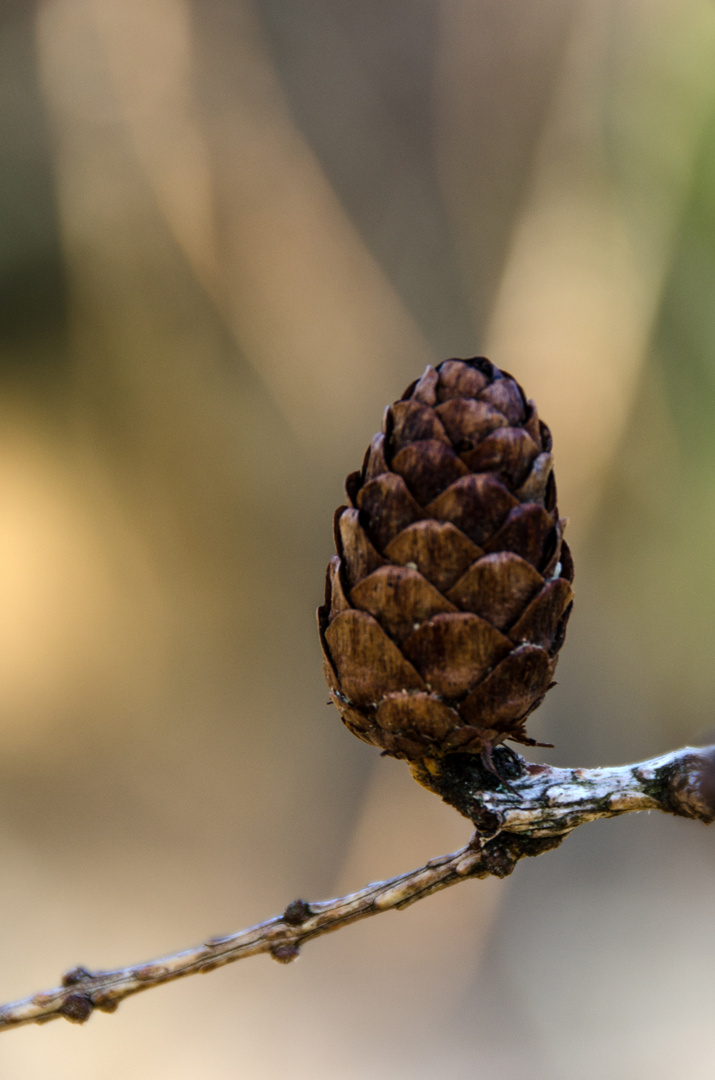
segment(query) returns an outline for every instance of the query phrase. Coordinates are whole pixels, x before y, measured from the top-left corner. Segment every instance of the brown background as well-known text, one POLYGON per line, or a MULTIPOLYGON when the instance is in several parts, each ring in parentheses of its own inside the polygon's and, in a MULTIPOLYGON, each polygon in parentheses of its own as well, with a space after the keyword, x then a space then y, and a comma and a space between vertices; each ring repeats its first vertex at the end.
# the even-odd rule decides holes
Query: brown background
MULTIPOLYGON (((531 725, 554 763, 592 765, 649 756, 712 735, 715 562, 715 8, 704 0, 4 0, 0 6, 0 608, 0 995, 4 1001, 50 986, 74 963, 105 967, 164 953, 275 914, 293 897, 322 898, 410 868, 467 840, 468 824, 411 781, 406 768, 352 739, 326 701, 314 624, 344 474, 356 467, 385 407, 432 360, 485 353, 522 381, 554 432, 560 495, 577 561, 577 602, 555 689, 531 725)), ((2 1036, 0 1072, 14 1080, 179 1080, 196 1077, 542 1080, 709 1080, 712 1072, 714 835, 691 822, 642 816, 581 829, 560 851, 520 866, 509 882, 474 882, 312 944, 289 969, 259 958, 137 998, 81 1029, 58 1023, 2 1036)))

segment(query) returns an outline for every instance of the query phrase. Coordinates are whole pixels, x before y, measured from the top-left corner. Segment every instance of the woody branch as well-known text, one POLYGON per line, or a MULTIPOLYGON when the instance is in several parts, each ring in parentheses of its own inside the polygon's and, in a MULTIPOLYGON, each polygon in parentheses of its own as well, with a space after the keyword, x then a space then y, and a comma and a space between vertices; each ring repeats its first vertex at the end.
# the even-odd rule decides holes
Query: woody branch
POLYGON ((301 946, 312 939, 381 912, 403 908, 439 890, 468 879, 509 875, 521 858, 553 849, 577 826, 601 818, 654 809, 710 823, 715 819, 715 747, 685 748, 644 762, 618 767, 587 769, 564 769, 530 763, 502 746, 494 752, 494 762, 504 782, 484 769, 477 755, 454 755, 438 768, 414 767, 418 778, 477 825, 471 842, 458 851, 434 859, 415 870, 371 885, 351 895, 321 902, 292 901, 282 915, 233 934, 206 939, 200 946, 129 967, 93 972, 79 966, 66 973, 58 987, 0 1007, 0 1030, 63 1017, 78 1024, 86 1021, 95 1009, 112 1013, 124 998, 185 976, 202 973, 249 956, 265 952, 284 964, 298 957, 301 946))

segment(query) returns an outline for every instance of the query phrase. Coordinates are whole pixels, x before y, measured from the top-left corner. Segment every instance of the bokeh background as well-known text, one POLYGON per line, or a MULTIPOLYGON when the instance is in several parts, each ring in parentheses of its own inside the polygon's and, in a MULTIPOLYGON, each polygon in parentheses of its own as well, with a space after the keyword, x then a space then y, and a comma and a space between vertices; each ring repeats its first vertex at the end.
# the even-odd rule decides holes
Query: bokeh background
MULTIPOLYGON (((556 749, 538 752, 557 764, 614 764, 711 738, 715 673, 715 7, 707 0, 2 0, 0 7, 0 996, 6 1001, 52 985, 75 963, 104 968, 161 954, 275 914, 293 897, 324 898, 406 870, 467 841, 469 825, 412 782, 406 768, 351 738, 325 700, 314 621, 344 475, 357 466, 384 409, 430 361, 485 353, 521 380, 554 431, 560 499, 577 562, 577 602, 555 689, 531 726, 556 749)), ((696 824, 644 814, 580 829, 558 852, 519 865, 511 880, 473 882, 311 944, 288 969, 260 957, 135 998, 81 1029, 60 1022, 5 1034, 0 1041, 0 1072, 14 1080, 181 1080, 191 1078, 586 1080, 713 1076, 715 835, 696 824)))

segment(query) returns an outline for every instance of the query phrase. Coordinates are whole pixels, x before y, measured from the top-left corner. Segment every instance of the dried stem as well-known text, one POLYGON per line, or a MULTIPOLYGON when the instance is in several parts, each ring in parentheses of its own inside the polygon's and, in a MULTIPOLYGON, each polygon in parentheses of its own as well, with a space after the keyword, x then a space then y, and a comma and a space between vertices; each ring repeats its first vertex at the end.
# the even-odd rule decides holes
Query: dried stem
POLYGON ((265 951, 282 964, 296 959, 304 942, 380 912, 402 908, 430 894, 468 878, 509 875, 519 859, 555 848, 575 826, 603 817, 610 817, 633 811, 656 809, 709 823, 715 819, 715 746, 700 749, 686 748, 642 763, 612 768, 563 769, 531 764, 502 746, 494 752, 494 765, 502 780, 474 755, 458 755, 413 770, 418 780, 437 793, 477 825, 471 843, 456 852, 429 861, 425 866, 391 879, 375 883, 349 896, 315 903, 297 900, 289 904, 282 915, 233 934, 209 939, 197 947, 130 967, 94 973, 78 966, 64 976, 60 987, 0 1007, 0 1030, 61 1017, 81 1024, 97 1009, 111 1013, 125 997, 187 975, 209 972, 222 965, 265 951))

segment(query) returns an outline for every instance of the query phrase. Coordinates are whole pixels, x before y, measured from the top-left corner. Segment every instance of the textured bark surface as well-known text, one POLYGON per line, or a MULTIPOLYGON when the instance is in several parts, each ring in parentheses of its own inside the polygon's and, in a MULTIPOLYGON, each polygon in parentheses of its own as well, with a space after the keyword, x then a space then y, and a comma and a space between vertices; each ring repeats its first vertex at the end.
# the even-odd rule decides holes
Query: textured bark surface
POLYGON ((243 958, 264 953, 281 963, 293 962, 308 941, 387 910, 400 910, 421 899, 466 879, 509 876, 520 859, 552 851, 577 826, 601 818, 654 809, 710 824, 715 818, 715 746, 701 748, 687 747, 661 757, 631 765, 591 769, 564 769, 529 763, 505 747, 497 748, 493 759, 500 776, 486 769, 478 755, 452 754, 441 761, 438 768, 429 769, 430 762, 412 765, 420 780, 477 825, 471 842, 456 852, 432 859, 425 866, 385 881, 374 882, 354 894, 320 902, 292 900, 281 915, 235 933, 209 938, 195 947, 151 961, 107 971, 91 971, 80 965, 66 973, 58 987, 0 1006, 0 1032, 31 1023, 42 1023, 59 1018, 82 1024, 97 1010, 111 1013, 127 997, 192 974, 205 973, 243 958))
POLYGON ((327 682, 343 721, 355 735, 396 757, 416 761, 456 752, 482 754, 488 762, 493 747, 506 738, 531 745, 524 723, 550 687, 572 604, 573 566, 557 507, 550 432, 516 381, 483 358, 447 361, 426 371, 385 414, 382 432, 373 438, 360 472, 351 474, 345 483, 350 505, 338 509, 335 520, 336 554, 328 568, 325 603, 318 613, 327 682))
POLYGON ((715 818, 715 747, 687 748, 631 765, 594 768, 561 768, 528 762, 507 747, 499 747, 494 754, 494 772, 489 772, 477 756, 460 754, 449 755, 440 760, 438 767, 429 762, 413 764, 412 771, 418 781, 441 797, 475 825, 482 844, 504 834, 525 836, 534 839, 564 837, 576 827, 596 819, 653 809, 710 824, 715 818))

